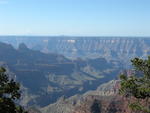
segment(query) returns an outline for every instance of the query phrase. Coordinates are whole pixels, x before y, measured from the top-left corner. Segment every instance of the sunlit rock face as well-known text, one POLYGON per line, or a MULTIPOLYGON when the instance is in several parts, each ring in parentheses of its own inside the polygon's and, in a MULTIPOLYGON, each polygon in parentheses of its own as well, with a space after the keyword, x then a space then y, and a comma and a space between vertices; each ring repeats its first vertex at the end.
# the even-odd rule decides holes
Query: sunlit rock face
POLYGON ((98 90, 90 91, 89 91, 81 95, 76 95, 69 98, 60 98, 56 103, 52 104, 49 105, 45 107, 40 109, 42 112, 43 113, 80 113, 131 113, 130 109, 128 107, 128 100, 124 98, 119 95, 118 94, 118 90, 119 80, 112 80, 112 81, 105 83, 101 85, 96 89, 98 90))
POLYGON ((29 37, 31 36, 25 37, 18 37, 20 36, 12 37, 2 37, 1 35, 0 40, 1 41, 8 43, 10 43, 17 48, 20 43, 25 43, 28 47, 33 49, 35 50, 39 50, 46 53, 57 53, 65 55, 67 57, 73 58, 80 57, 84 57, 93 58, 101 56, 106 58, 109 59, 122 59, 126 58, 129 59, 137 56, 138 57, 146 57, 149 53, 150 55, 150 38, 140 37, 136 38, 132 37, 69 37, 65 36, 49 37, 41 37, 43 36, 35 37, 29 37))

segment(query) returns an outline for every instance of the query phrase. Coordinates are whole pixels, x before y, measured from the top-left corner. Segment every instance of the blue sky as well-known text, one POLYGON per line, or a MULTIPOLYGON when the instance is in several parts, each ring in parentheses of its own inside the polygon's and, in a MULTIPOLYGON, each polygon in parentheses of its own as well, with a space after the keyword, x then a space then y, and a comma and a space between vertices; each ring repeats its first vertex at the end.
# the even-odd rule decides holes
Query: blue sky
POLYGON ((0 0, 0 35, 62 35, 95 36, 150 36, 150 0, 0 0))

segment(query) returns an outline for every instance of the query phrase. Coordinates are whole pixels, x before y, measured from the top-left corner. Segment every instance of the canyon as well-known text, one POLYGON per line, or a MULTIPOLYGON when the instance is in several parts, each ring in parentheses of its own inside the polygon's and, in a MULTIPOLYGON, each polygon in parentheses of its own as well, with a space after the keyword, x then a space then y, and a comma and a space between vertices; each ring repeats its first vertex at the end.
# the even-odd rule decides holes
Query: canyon
POLYGON ((33 106, 30 110, 31 113, 62 113, 100 113, 129 113, 130 111, 127 107, 127 101, 122 102, 125 98, 120 97, 117 90, 119 89, 118 84, 119 76, 123 71, 128 75, 132 75, 131 67, 130 60, 135 57, 146 58, 150 53, 150 39, 147 37, 80 37, 58 36, 51 37, 41 36, 0 36, 0 66, 7 68, 7 72, 11 78, 13 78, 21 84, 22 92, 23 93, 22 98, 20 101, 21 104, 26 107, 33 106))

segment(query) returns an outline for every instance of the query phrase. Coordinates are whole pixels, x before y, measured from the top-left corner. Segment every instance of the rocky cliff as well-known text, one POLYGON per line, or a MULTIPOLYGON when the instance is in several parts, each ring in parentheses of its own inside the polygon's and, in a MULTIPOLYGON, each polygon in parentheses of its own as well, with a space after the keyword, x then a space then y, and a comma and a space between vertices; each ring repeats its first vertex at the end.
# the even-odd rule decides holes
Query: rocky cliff
POLYGON ((28 47, 33 49, 35 50, 39 50, 47 53, 48 52, 57 53, 62 54, 68 57, 74 58, 79 57, 88 57, 93 58, 101 56, 106 58, 109 59, 122 59, 126 58, 126 60, 130 60, 129 59, 136 56, 141 57, 145 57, 150 54, 150 37, 145 38, 145 37, 99 37, 69 37, 65 36, 49 37, 33 37, 28 36, 24 37, 23 36, 21 37, 18 36, 14 37, 15 36, 3 37, 1 35, 0 40, 1 41, 12 44, 13 45, 16 47, 20 44, 18 43, 25 43, 28 47))
POLYGON ((111 82, 105 83, 98 88, 98 89, 94 91, 90 91, 82 95, 76 95, 67 99, 63 98, 60 98, 56 103, 48 105, 48 106, 41 109, 41 112, 44 113, 131 113, 130 109, 128 107, 128 100, 124 98, 119 95, 118 94, 118 89, 119 81, 117 80, 112 80, 111 82))
POLYGON ((24 105, 28 106, 33 105, 45 106, 56 101, 59 97, 63 96, 68 97, 72 96, 76 94, 82 94, 89 90, 94 90, 101 84, 109 81, 110 80, 115 78, 118 74, 121 69, 120 67, 122 67, 118 61, 113 62, 109 61, 108 62, 105 58, 87 59, 80 59, 72 60, 68 59, 62 55, 54 54, 50 53, 46 54, 39 51, 32 50, 28 48, 25 44, 20 44, 18 48, 16 49, 11 46, 11 45, 3 43, 0 43, 0 64, 10 70, 14 78, 22 84, 23 94, 23 99, 21 103, 24 105))

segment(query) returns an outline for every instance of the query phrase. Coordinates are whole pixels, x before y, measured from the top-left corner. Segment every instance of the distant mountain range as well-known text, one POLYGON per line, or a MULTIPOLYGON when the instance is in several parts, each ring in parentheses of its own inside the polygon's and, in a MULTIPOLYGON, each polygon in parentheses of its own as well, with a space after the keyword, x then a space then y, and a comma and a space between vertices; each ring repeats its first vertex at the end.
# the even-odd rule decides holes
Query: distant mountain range
POLYGON ((143 57, 143 58, 150 54, 150 37, 79 37, 59 36, 49 37, 39 36, 0 36, 0 41, 11 44, 16 48, 18 47, 20 43, 24 43, 31 49, 35 50, 39 50, 46 53, 55 53, 62 54, 67 57, 72 58, 82 57, 83 58, 87 57, 90 58, 104 57, 108 59, 118 59, 116 58, 122 59, 126 58, 128 60, 132 58, 137 56, 139 57, 143 57))

